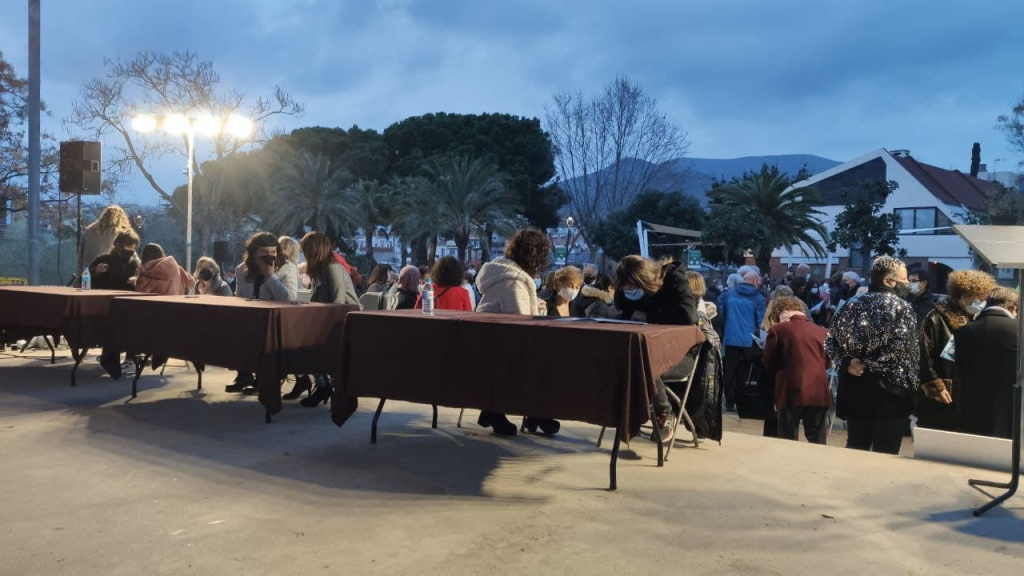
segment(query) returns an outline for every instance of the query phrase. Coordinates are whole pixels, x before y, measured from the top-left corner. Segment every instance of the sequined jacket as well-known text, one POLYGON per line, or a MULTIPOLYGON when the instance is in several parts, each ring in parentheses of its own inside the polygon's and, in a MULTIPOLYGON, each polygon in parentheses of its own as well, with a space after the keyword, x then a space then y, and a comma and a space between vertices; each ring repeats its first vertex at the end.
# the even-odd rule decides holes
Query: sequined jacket
POLYGON ((825 346, 828 354, 836 364, 844 370, 851 359, 858 358, 866 364, 865 376, 876 377, 883 389, 895 394, 907 394, 916 393, 919 387, 919 353, 917 316, 910 304, 897 296, 888 287, 880 287, 853 299, 846 304, 833 319, 825 346))

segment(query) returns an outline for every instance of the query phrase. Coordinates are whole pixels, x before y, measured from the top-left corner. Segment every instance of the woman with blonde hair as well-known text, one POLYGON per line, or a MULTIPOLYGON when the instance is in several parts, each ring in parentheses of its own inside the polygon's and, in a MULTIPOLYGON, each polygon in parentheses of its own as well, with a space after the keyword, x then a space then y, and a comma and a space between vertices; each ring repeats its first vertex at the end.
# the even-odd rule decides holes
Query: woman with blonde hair
POLYGON ((920 394, 915 411, 920 427, 954 431, 958 429, 961 391, 953 389, 954 362, 945 351, 954 331, 966 325, 981 312, 990 293, 996 286, 996 281, 990 274, 977 270, 959 270, 951 273, 948 278, 948 297, 935 303, 934 308, 925 318, 920 327, 920 394))
POLYGON ((583 276, 580 270, 572 265, 555 271, 551 275, 551 295, 547 303, 547 315, 557 317, 570 317, 570 303, 576 299, 583 285, 583 276))
POLYGON ((214 259, 204 256, 198 259, 194 275, 196 282, 193 291, 194 294, 204 294, 220 296, 233 296, 232 290, 228 283, 221 278, 221 269, 214 259))
POLYGON ((110 252, 113 246, 114 240, 120 232, 133 231, 131 222, 123 208, 117 205, 110 205, 103 210, 98 218, 86 227, 82 235, 78 267, 79 272, 94 261, 99 256, 110 252))

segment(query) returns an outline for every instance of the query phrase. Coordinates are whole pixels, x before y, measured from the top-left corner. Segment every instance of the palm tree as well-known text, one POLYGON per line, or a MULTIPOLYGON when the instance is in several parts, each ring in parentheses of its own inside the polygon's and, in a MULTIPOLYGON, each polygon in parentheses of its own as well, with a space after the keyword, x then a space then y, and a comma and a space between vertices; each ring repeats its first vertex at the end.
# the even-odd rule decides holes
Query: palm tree
POLYGON ((351 218, 363 230, 367 249, 367 257, 370 262, 371 267, 376 264, 373 253, 373 239, 377 226, 386 220, 387 215, 391 208, 391 201, 393 196, 391 187, 379 184, 377 180, 360 180, 344 189, 343 202, 349 211, 351 218))
POLYGON ((392 208, 391 212, 392 230, 403 240, 403 256, 405 244, 424 239, 428 242, 428 264, 432 265, 436 251, 438 233, 442 226, 441 208, 433 188, 428 181, 420 177, 409 177, 403 178, 395 177, 388 184, 392 197, 392 208))
POLYGON ((319 154, 314 155, 306 151, 287 159, 282 169, 282 173, 273 187, 271 206, 265 222, 268 227, 284 234, 301 234, 307 229, 318 230, 333 238, 340 236, 350 238, 355 223, 351 212, 345 205, 344 191, 346 183, 352 177, 342 168, 332 169, 330 160, 319 154))
POLYGON ((709 193, 713 211, 716 204, 726 208, 725 212, 742 218, 742 226, 756 228, 757 245, 749 246, 754 251, 757 264, 764 272, 769 269, 772 250, 802 243, 818 256, 827 254, 821 240, 827 235, 820 218, 825 215, 815 208, 821 204, 818 192, 811 188, 792 188, 793 181, 776 167, 764 165, 758 173, 746 173, 742 179, 736 179, 725 185, 714 187, 709 193))
POLYGON ((454 157, 443 160, 435 160, 427 166, 427 171, 434 183, 436 199, 441 209, 441 230, 451 235, 456 245, 460 261, 465 261, 467 247, 473 231, 483 235, 484 229, 507 233, 514 228, 514 219, 520 208, 515 196, 506 188, 503 176, 494 164, 467 157, 454 157))

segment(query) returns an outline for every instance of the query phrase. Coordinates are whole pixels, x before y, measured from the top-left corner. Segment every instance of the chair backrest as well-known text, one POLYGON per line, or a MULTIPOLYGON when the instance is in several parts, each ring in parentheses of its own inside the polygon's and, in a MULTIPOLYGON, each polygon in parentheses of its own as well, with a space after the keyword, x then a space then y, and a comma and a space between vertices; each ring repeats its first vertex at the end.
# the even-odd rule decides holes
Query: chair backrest
POLYGON ((359 298, 359 302, 363 310, 367 311, 380 310, 396 310, 398 303, 398 299, 397 295, 374 292, 364 294, 359 298))

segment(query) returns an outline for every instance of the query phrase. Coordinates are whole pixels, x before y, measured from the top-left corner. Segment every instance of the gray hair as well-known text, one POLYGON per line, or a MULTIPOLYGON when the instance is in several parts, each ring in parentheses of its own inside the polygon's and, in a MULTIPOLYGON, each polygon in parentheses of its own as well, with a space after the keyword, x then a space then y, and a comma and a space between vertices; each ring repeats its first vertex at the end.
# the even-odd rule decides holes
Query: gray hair
POLYGON ((739 284, 743 282, 743 277, 737 273, 733 273, 735 274, 730 274, 727 278, 726 284, 727 288, 734 288, 739 284))
POLYGON ((1014 308, 1018 306, 1019 297, 1017 292, 1010 288, 1000 286, 992 290, 987 299, 987 306, 997 306, 1005 309, 1014 308))
POLYGON ((861 277, 855 272, 851 271, 847 271, 843 273, 842 278, 845 280, 849 279, 855 282, 859 283, 861 277))
POLYGON ((880 285, 884 279, 895 277, 900 269, 906 265, 900 260, 892 256, 884 255, 876 258, 872 264, 871 271, 871 283, 875 285, 880 285))
POLYGON ((749 272, 753 271, 757 271, 757 267, 752 265, 745 265, 738 268, 737 273, 741 278, 745 277, 749 272))
POLYGON ((290 236, 282 236, 278 239, 278 243, 285 258, 292 263, 298 263, 300 248, 300 243, 290 236))
POLYGON ((784 285, 778 285, 773 291, 771 295, 771 300, 780 297, 787 297, 794 296, 794 292, 792 288, 788 286, 784 285))
POLYGON ((743 275, 743 282, 751 284, 757 286, 761 280, 760 275, 757 271, 751 270, 743 275))
POLYGON ((194 276, 198 276, 199 271, 203 264, 209 264, 213 273, 216 275, 220 275, 221 271, 220 267, 214 259, 209 257, 203 256, 197 260, 195 272, 194 276))

